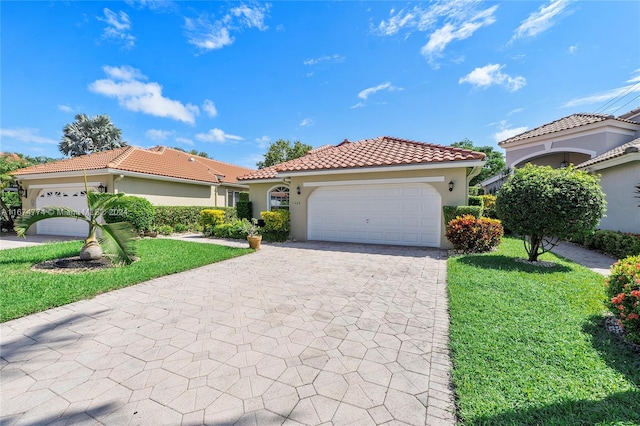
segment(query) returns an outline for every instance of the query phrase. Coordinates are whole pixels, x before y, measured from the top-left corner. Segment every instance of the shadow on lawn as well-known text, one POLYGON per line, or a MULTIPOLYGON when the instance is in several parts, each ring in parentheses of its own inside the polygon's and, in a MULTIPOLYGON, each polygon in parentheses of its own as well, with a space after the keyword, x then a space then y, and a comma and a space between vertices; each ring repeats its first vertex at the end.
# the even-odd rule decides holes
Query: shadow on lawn
POLYGON ((625 376, 626 379, 638 387, 638 405, 637 409, 640 417, 640 354, 635 352, 629 345, 625 344, 621 337, 610 332, 606 329, 604 324, 605 320, 603 316, 593 316, 589 320, 583 327, 583 331, 592 336, 592 344, 594 348, 602 358, 610 367, 615 369, 625 376))
POLYGON ((570 401, 519 411, 512 411, 493 416, 483 416, 463 423, 467 425, 575 425, 613 424, 640 424, 640 390, 616 393, 599 400, 588 400, 570 401))
POLYGON ((517 259, 522 259, 502 255, 484 254, 478 254, 476 255, 469 255, 463 256, 457 259, 458 262, 479 268, 512 271, 519 271, 528 273, 547 274, 561 272, 569 272, 574 269, 563 264, 552 262, 556 264, 552 266, 538 266, 517 261, 517 259))

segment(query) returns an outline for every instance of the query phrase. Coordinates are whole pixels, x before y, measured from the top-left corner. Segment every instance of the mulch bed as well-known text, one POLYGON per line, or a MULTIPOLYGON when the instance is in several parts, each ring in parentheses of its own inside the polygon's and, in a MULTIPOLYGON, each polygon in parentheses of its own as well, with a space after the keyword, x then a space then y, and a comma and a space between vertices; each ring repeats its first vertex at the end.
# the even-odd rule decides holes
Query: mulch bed
POLYGON ((617 320, 614 316, 607 316, 604 324, 607 331, 617 336, 621 339, 636 352, 640 353, 640 345, 629 341, 625 337, 625 331, 620 325, 617 320))
POLYGON ((109 258, 105 257, 94 260, 84 260, 77 256, 65 258, 49 260, 36 264, 30 269, 37 271, 51 273, 73 273, 88 272, 110 268, 115 266, 109 258))

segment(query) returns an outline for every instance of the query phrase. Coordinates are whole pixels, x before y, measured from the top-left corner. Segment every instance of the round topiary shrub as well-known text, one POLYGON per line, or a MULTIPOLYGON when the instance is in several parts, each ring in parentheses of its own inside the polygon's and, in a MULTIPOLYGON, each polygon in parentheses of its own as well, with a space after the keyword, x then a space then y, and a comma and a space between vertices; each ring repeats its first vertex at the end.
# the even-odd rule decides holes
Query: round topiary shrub
POLYGON ((640 344, 640 256, 631 256, 618 261, 612 266, 610 275, 605 281, 606 288, 609 299, 609 307, 618 320, 619 324, 624 328, 626 334, 626 338, 633 343, 640 344))
POLYGON ((104 220, 108 223, 125 222, 129 222, 137 232, 142 232, 150 231, 154 217, 154 207, 149 201, 144 198, 135 196, 123 196, 114 207, 103 214, 104 220))
POLYGON ((456 250, 466 253, 476 253, 492 251, 500 244, 504 231, 499 220, 486 218, 477 218, 471 215, 464 215, 450 221, 447 226, 446 236, 453 245, 456 250))

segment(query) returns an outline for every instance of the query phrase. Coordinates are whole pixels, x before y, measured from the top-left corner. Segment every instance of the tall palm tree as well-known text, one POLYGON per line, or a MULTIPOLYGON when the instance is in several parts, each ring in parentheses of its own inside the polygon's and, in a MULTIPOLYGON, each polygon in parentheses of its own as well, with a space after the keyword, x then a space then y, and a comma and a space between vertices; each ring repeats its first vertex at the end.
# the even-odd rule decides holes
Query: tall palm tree
POLYGON ((108 150, 119 148, 127 145, 127 142, 122 140, 121 135, 121 130, 114 125, 108 115, 98 115, 91 118, 82 113, 75 116, 75 121, 66 125, 63 129, 63 136, 61 141, 58 146, 60 151, 65 155, 78 156, 108 150))
POLYGON ((53 218, 72 218, 85 221, 90 225, 88 235, 80 252, 80 258, 85 260, 98 259, 103 256, 103 247, 105 253, 114 255, 119 263, 128 264, 132 262, 137 249, 136 240, 136 235, 130 223, 126 222, 110 223, 100 223, 100 216, 110 209, 115 207, 120 197, 124 196, 124 193, 113 194, 109 193, 104 194, 88 190, 85 175, 85 186, 88 208, 88 216, 67 207, 48 207, 41 209, 32 209, 27 211, 20 217, 16 221, 15 229, 18 236, 23 236, 32 225, 42 220, 53 218), (97 237, 97 230, 101 230, 101 236, 97 237))

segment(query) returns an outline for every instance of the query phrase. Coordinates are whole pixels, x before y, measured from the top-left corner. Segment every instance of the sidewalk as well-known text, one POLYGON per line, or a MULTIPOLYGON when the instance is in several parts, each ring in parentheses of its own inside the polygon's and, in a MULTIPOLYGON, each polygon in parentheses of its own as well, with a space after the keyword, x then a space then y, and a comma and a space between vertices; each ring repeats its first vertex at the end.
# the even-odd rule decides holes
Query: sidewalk
POLYGON ((563 241, 551 250, 553 253, 559 255, 584 266, 592 270, 605 276, 609 275, 611 265, 618 260, 612 257, 583 247, 575 244, 563 241))

